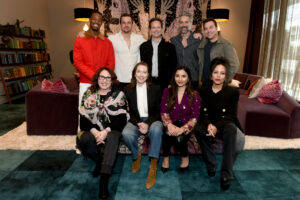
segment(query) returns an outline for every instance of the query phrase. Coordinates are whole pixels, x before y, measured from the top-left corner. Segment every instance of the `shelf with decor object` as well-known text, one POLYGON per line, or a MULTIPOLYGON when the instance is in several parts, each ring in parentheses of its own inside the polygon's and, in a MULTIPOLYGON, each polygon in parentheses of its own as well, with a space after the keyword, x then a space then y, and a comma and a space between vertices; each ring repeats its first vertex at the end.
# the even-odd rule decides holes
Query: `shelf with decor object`
POLYGON ((2 83, 0 87, 0 103, 4 103, 7 102, 11 104, 13 100, 24 96, 26 92, 42 81, 44 79, 52 79, 52 68, 50 62, 50 57, 47 51, 47 44, 44 42, 45 34, 44 30, 35 30, 29 27, 19 28, 18 19, 16 25, 0 25, 0 79, 2 83))

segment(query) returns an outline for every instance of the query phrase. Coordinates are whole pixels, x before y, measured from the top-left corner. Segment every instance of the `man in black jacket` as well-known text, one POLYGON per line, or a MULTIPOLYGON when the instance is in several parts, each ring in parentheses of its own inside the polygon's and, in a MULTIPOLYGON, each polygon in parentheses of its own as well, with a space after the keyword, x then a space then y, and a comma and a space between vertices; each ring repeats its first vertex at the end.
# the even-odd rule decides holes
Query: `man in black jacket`
POLYGON ((149 23, 149 27, 151 35, 151 39, 140 45, 140 51, 141 61, 146 62, 149 66, 149 70, 152 82, 156 84, 161 86, 162 89, 167 88, 170 83, 172 75, 177 65, 176 51, 174 45, 165 41, 162 36, 163 24, 162 20, 158 18, 152 18, 149 23))

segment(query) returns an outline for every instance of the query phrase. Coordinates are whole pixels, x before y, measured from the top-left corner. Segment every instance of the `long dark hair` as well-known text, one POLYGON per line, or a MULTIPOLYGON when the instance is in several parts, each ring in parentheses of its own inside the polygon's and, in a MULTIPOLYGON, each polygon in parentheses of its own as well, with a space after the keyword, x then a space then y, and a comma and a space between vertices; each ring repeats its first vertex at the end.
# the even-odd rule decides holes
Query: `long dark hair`
POLYGON ((105 70, 110 74, 111 78, 111 87, 112 91, 118 89, 119 84, 119 80, 118 82, 117 77, 114 71, 107 67, 102 67, 104 68, 100 68, 95 74, 92 79, 91 84, 90 90, 93 94, 94 93, 100 89, 98 82, 98 78, 99 78, 101 72, 105 70))
MULTIPOLYGON (((228 80, 229 76, 229 66, 230 68, 229 60, 227 58, 223 57, 218 57, 214 58, 211 62, 210 67, 211 72, 210 74, 210 78, 212 78, 212 75, 215 68, 219 65, 220 65, 224 66, 225 70, 225 80, 223 84, 223 87, 227 85, 230 80, 228 80)), ((213 83, 213 82, 211 79, 210 82, 211 86, 213 83)))
POLYGON ((182 70, 183 70, 187 73, 188 77, 188 83, 187 81, 185 92, 187 93, 189 100, 189 104, 191 105, 193 101, 193 95, 197 92, 192 89, 191 77, 191 73, 189 69, 187 67, 183 66, 178 66, 175 71, 172 77, 171 81, 171 85, 168 96, 168 101, 167 106, 170 110, 173 107, 176 101, 178 90, 178 86, 175 80, 175 76, 177 71, 182 70))
POLYGON ((135 75, 137 70, 138 66, 142 65, 147 67, 148 77, 146 81, 147 87, 152 84, 150 80, 149 67, 147 63, 142 61, 142 62, 137 63, 134 68, 132 72, 132 75, 130 84, 127 86, 125 87, 130 88, 134 88, 136 86, 137 82, 135 75))

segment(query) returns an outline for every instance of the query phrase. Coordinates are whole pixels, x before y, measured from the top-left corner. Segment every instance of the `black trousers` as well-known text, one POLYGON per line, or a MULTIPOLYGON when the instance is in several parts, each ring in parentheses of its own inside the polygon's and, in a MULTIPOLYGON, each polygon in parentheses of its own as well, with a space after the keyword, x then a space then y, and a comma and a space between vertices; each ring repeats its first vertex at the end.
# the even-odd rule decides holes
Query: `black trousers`
POLYGON ((190 134, 186 135, 183 134, 183 138, 182 141, 178 142, 176 136, 170 136, 165 133, 163 133, 162 142, 162 148, 163 152, 162 153, 165 157, 170 155, 170 150, 173 145, 174 145, 175 149, 180 152, 183 157, 189 156, 188 155, 188 144, 187 144, 190 137, 190 134))
MULTIPOLYGON (((233 178, 233 165, 237 154, 236 151, 236 138, 237 128, 235 124, 233 123, 228 123, 221 129, 223 130, 219 130, 216 136, 222 140, 223 140, 223 157, 221 169, 221 176, 225 176, 228 178, 233 178)), ((198 123, 194 128, 194 132, 201 149, 203 158, 205 163, 206 163, 207 168, 216 168, 217 164, 216 155, 213 149, 212 142, 213 138, 210 136, 206 136, 206 134, 208 134, 206 127, 203 126, 198 123)))
POLYGON ((77 144, 83 153, 85 155, 90 158, 96 162, 100 161, 101 160, 101 156, 100 151, 103 146, 104 148, 104 153, 101 165, 101 169, 100 173, 105 174, 111 174, 114 165, 117 157, 117 155, 121 133, 118 131, 113 130, 107 134, 107 137, 104 144, 97 145, 96 142, 95 138, 92 133, 88 132, 83 133, 80 138, 80 139, 77 140, 77 144))

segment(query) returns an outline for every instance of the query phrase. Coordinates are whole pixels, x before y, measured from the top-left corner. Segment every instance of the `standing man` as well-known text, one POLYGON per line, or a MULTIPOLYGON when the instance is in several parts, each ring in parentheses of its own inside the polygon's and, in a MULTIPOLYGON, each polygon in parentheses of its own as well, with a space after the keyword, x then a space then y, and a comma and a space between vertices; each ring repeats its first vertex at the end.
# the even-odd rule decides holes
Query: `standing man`
POLYGON ((102 24, 102 14, 97 11, 93 11, 90 18, 90 25, 89 30, 84 33, 84 37, 78 36, 75 40, 73 50, 73 55, 74 65, 77 69, 79 73, 80 77, 79 92, 79 105, 81 104, 81 100, 84 93, 91 85, 91 80, 97 70, 103 67, 107 67, 113 70, 115 67, 115 61, 113 47, 111 42, 105 37, 100 33, 100 28, 102 24))
POLYGON ((149 73, 151 77, 153 83, 160 85, 162 89, 167 88, 170 83, 173 73, 177 65, 176 51, 174 45, 165 41, 162 37, 163 23, 161 19, 157 18, 152 18, 149 23, 149 27, 151 36, 150 40, 146 41, 140 46, 140 50, 141 60, 145 62, 149 65, 149 73))
POLYGON ((190 14, 185 12, 180 16, 179 21, 179 30, 180 34, 176 36, 171 38, 171 43, 175 46, 177 55, 177 59, 178 65, 186 66, 186 67, 190 69, 191 73, 192 84, 194 89, 198 88, 199 82, 199 66, 198 62, 197 49, 201 41, 202 36, 200 34, 200 40, 199 38, 195 38, 193 33, 191 31, 192 24, 193 20, 193 16, 190 14))
POLYGON ((218 33, 217 26, 217 22, 213 18, 209 18, 204 20, 203 24, 205 39, 202 40, 198 48, 197 52, 199 59, 199 77, 202 83, 203 84, 209 84, 211 71, 210 70, 210 64, 213 59, 217 57, 224 57, 228 59, 230 66, 228 72, 228 79, 229 83, 233 86, 238 86, 237 81, 232 79, 239 68, 240 63, 235 49, 232 43, 224 38, 218 33))
POLYGON ((132 16, 129 14, 122 14, 120 18, 120 22, 121 30, 119 33, 109 36, 109 40, 112 42, 115 54, 115 72, 121 84, 122 89, 130 82, 131 78, 132 71, 134 67, 140 60, 140 55, 139 46, 146 40, 140 35, 138 35, 132 32, 133 20, 132 16))

